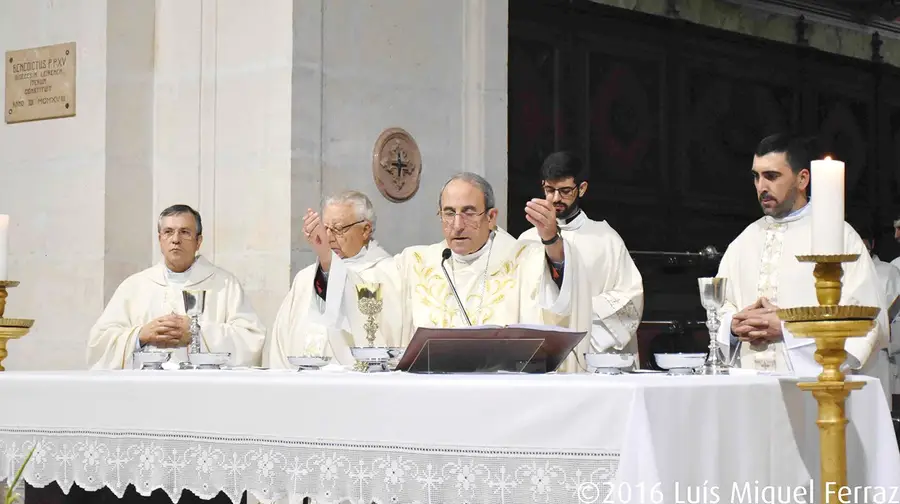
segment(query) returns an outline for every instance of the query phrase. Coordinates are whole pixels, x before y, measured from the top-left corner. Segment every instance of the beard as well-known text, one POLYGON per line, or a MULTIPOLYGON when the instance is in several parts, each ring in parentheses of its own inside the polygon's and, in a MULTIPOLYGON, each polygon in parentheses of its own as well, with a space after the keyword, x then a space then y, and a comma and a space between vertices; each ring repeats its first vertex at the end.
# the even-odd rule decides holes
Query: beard
POLYGON ((556 217, 559 219, 566 219, 576 214, 580 208, 580 196, 576 196, 575 200, 571 204, 567 204, 561 201, 554 204, 554 208, 556 211, 556 217))
POLYGON ((761 208, 764 214, 776 218, 781 218, 787 215, 792 211, 799 194, 799 192, 796 188, 792 188, 785 197, 783 201, 779 201, 773 197, 767 192, 762 193, 759 197, 761 208), (766 200, 775 201, 775 205, 770 208, 765 207, 761 204, 766 200))

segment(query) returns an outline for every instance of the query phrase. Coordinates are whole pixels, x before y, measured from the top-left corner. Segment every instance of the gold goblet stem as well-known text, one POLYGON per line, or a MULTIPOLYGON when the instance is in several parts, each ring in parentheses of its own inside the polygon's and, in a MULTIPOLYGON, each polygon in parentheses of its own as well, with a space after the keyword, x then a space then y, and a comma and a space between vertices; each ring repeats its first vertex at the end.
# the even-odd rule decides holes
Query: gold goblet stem
POLYGON ((367 335, 367 340, 369 347, 374 347, 375 333, 377 329, 377 325, 373 314, 368 315, 366 324, 364 325, 367 335))

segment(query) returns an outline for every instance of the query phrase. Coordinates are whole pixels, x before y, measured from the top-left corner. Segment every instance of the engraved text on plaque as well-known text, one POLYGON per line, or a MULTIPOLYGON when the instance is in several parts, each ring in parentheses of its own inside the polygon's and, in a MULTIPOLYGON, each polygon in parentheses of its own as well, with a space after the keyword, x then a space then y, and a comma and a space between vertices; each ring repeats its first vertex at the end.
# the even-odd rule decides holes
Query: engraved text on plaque
POLYGON ((11 51, 5 53, 5 74, 6 84, 4 116, 7 123, 14 123, 54 118, 75 116, 75 82, 76 78, 75 53, 75 43, 71 42, 49 46, 11 51))

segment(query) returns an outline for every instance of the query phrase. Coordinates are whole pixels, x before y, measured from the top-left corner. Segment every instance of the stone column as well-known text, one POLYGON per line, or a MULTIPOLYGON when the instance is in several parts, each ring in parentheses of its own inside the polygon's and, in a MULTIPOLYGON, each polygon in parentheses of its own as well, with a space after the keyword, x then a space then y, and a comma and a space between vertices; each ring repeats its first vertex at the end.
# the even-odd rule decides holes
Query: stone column
POLYGON ((194 2, 158 0, 155 151, 154 172, 154 214, 174 203, 188 203, 199 210, 204 220, 204 241, 201 252, 240 279, 251 302, 268 327, 290 285, 291 233, 291 137, 292 1, 274 0, 258 3, 235 0, 202 0, 194 2))

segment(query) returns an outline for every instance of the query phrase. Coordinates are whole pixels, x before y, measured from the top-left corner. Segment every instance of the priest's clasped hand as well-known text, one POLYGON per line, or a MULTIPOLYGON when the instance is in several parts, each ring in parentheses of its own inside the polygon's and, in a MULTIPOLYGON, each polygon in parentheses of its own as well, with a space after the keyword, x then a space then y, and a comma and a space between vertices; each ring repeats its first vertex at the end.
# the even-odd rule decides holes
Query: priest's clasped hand
POLYGON ((731 330, 735 336, 754 345, 770 342, 779 341, 783 339, 781 320, 777 316, 778 307, 770 302, 764 296, 734 315, 732 319, 731 330))
POLYGON ((139 338, 141 345, 152 345, 161 348, 172 348, 177 347, 186 346, 191 342, 190 321, 187 316, 179 315, 173 313, 155 319, 143 326, 139 333, 139 338))

